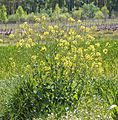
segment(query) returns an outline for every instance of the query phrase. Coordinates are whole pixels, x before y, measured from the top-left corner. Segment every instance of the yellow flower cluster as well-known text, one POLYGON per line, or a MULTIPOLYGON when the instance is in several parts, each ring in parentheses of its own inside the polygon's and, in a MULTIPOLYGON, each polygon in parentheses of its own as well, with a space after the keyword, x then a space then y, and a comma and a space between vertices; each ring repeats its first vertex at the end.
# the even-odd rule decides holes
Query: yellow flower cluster
POLYGON ((35 41, 34 43, 33 41, 30 37, 29 39, 23 39, 19 40, 19 43, 18 41, 16 45, 17 47, 21 47, 25 46, 26 48, 30 48, 34 46, 35 45, 35 41))
MULTIPOLYGON (((78 21, 79 26, 80 25, 78 30, 74 28, 68 28, 66 29, 61 26, 48 24, 43 22, 41 25, 41 21, 39 24, 37 23, 32 27, 26 23, 20 27, 23 29, 23 33, 19 37, 20 39, 18 43, 17 42, 17 47, 21 47, 25 46, 29 48, 39 43, 40 48, 39 53, 43 56, 39 62, 38 63, 37 58, 35 55, 31 57, 31 61, 33 61, 39 64, 39 69, 44 70, 44 74, 48 74, 52 72, 52 70, 51 65, 55 63, 55 65, 54 69, 57 69, 61 67, 59 66, 63 66, 64 72, 66 76, 68 76, 70 72, 70 71, 74 73, 74 71, 82 72, 84 71, 94 76, 101 74, 104 72, 102 54, 103 53, 106 54, 108 53, 108 50, 105 48, 101 54, 99 50, 101 46, 99 42, 93 42, 95 39, 91 33, 91 29, 81 25, 81 21, 78 21), (52 49, 54 46, 54 50, 51 54, 51 58, 49 54, 49 53, 51 49, 50 47, 46 47, 49 45, 47 44, 52 45, 52 49), (40 24, 40 30, 38 26, 38 25, 40 24), (54 59, 52 60, 49 59, 54 59), (55 62, 53 63, 50 62, 55 62)), ((39 21, 46 19, 43 15, 39 20, 37 17, 37 21, 39 21)), ((70 23, 71 23, 75 22, 75 20, 71 18, 69 18, 70 23)), ((105 45, 107 46, 110 44, 108 43, 105 45)))
POLYGON ((72 23, 76 21, 71 17, 68 19, 68 22, 72 23))
POLYGON ((15 60, 11 57, 9 59, 10 64, 12 69, 14 70, 16 66, 15 60))
POLYGON ((46 51, 47 49, 44 45, 43 48, 42 46, 40 51, 43 52, 41 51, 46 51))
POLYGON ((4 40, 0 39, 0 43, 3 43, 3 41, 4 40))

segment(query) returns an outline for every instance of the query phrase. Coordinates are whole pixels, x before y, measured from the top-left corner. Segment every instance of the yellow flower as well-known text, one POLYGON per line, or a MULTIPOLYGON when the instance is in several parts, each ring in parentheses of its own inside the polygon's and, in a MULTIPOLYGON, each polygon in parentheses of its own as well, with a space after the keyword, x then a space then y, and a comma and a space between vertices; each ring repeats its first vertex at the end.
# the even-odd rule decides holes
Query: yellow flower
POLYGON ((15 68, 16 65, 14 61, 13 63, 12 61, 11 66, 15 68))
POLYGON ((44 34, 44 36, 49 35, 49 32, 44 32, 43 36, 44 34))
POLYGON ((31 60, 34 61, 36 61, 37 56, 36 55, 32 55, 34 56, 31 56, 31 60))
POLYGON ((11 39, 15 38, 14 37, 14 34, 10 34, 9 37, 11 39))
POLYGON ((46 51, 48 49, 44 46, 43 46, 40 51, 46 51))
POLYGON ((96 56, 98 57, 102 55, 101 54, 100 52, 96 52, 96 56))
POLYGON ((90 45, 89 48, 90 50, 95 51, 95 49, 94 45, 90 45))
POLYGON ((80 29, 81 30, 86 30, 86 27, 85 26, 81 26, 80 29))
POLYGON ((106 54, 108 53, 108 49, 103 49, 103 53, 106 54))
POLYGON ((14 59, 11 57, 8 59, 11 61, 14 59))
POLYGON ((102 65, 102 63, 100 62, 96 63, 98 62, 93 62, 92 64, 92 68, 96 69, 94 70, 97 71, 98 75, 100 72, 100 74, 104 71, 102 65))
POLYGON ((90 42, 88 41, 87 40, 86 45, 90 45, 90 42))
POLYGON ((92 68, 99 68, 99 66, 97 62, 92 62, 92 68))
POLYGON ((77 44, 77 41, 75 40, 71 42, 74 44, 77 44))
POLYGON ((74 35, 75 34, 75 30, 74 29, 70 29, 68 34, 70 35, 74 35))
POLYGON ((28 41, 28 43, 32 46, 36 45, 35 44, 32 39, 33 38, 29 38, 28 41))
POLYGON ((96 26, 92 26, 91 29, 91 31, 94 31, 92 32, 96 31, 97 27, 96 26))
POLYGON ((44 20, 46 20, 46 16, 43 15, 41 18, 44 20))
POLYGON ((24 44, 20 41, 16 43, 16 47, 22 47, 23 45, 24 44))
POLYGON ((60 34, 64 34, 64 30, 60 30, 60 34))
POLYGON ((46 29, 43 25, 42 28, 42 30, 45 30, 46 29))
POLYGON ((27 64, 26 69, 30 69, 30 67, 32 66, 28 65, 27 64))
POLYGON ((90 28, 86 27, 86 32, 89 32, 90 30, 90 28))
POLYGON ((108 41, 105 46, 106 46, 106 47, 110 45, 110 43, 108 41))
POLYGON ((39 23, 35 23, 34 26, 36 28, 40 27, 39 26, 39 23))
POLYGON ((48 66, 45 66, 44 69, 45 72, 48 72, 52 69, 48 66))
POLYGON ((98 64, 101 68, 102 64, 101 61, 100 63, 99 61, 98 64))
POLYGON ((30 65, 26 65, 25 69, 24 70, 25 72, 30 74, 32 71, 32 67, 30 65))
POLYGON ((104 70, 102 66, 102 63, 99 64, 98 62, 99 68, 98 69, 99 73, 105 72, 104 71, 104 70))
POLYGON ((53 29, 53 30, 50 31, 53 33, 57 32, 53 29))
POLYGON ((81 22, 81 20, 78 20, 77 23, 80 24, 81 22))
POLYGON ((53 26, 48 26, 48 30, 51 31, 53 30, 53 26))
POLYGON ((95 38, 93 36, 89 35, 87 35, 87 39, 90 40, 94 40, 95 38))
POLYGON ((70 22, 75 22, 75 20, 71 17, 67 20, 70 22))
POLYGON ((31 47, 30 44, 26 43, 25 46, 26 44, 26 48, 30 48, 31 47))
POLYGON ((29 43, 32 43, 33 41, 30 37, 28 40, 29 43))
POLYGON ((36 44, 33 42, 32 41, 31 46, 34 46, 36 44))
POLYGON ((0 39, 0 43, 3 43, 3 41, 4 40, 0 39))
POLYGON ((73 57, 74 62, 77 58, 77 55, 75 54, 73 57))
POLYGON ((75 38, 78 40, 83 40, 83 39, 80 35, 76 35, 75 38))
POLYGON ((60 38, 59 45, 60 46, 65 47, 69 46, 69 42, 65 40, 61 39, 60 38))
POLYGON ((88 50, 89 49, 84 49, 84 52, 87 52, 88 50))
POLYGON ((85 59, 89 60, 93 60, 92 56, 88 54, 86 54, 85 57, 85 59))
POLYGON ((44 61, 40 61, 40 65, 45 66, 45 62, 44 61))
POLYGON ((71 67, 72 67, 73 63, 71 62, 69 57, 63 57, 62 62, 63 60, 64 65, 66 68, 71 67))
POLYGON ((72 52, 77 52, 77 48, 73 45, 71 45, 71 48, 72 52))
POLYGON ((42 41, 44 37, 43 35, 42 35, 39 36, 42 41))
POLYGON ((60 58, 60 54, 56 54, 55 59, 55 60, 59 60, 60 58))
POLYGON ((68 38, 67 34, 63 34, 65 35, 63 36, 65 39, 68 38))
POLYGON ((22 39, 18 42, 23 43, 24 43, 24 39, 22 39))
POLYGON ((95 43, 96 47, 100 47, 100 43, 96 43, 96 45, 95 43))
POLYGON ((58 30, 59 27, 56 25, 54 27, 55 30, 58 30))
POLYGON ((83 49, 81 48, 79 48, 78 51, 79 54, 82 54, 83 53, 83 49))
POLYGON ((35 16, 35 21, 38 22, 42 21, 39 19, 41 18, 36 17, 35 16))

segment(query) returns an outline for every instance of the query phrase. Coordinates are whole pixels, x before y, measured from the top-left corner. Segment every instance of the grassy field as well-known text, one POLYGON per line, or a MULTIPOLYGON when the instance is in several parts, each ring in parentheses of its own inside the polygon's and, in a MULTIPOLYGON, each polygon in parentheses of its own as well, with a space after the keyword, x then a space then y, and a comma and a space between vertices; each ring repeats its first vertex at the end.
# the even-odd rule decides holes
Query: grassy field
MULTIPOLYGON (((7 45, 2 43, 0 47, 0 118, 4 120, 36 120, 40 119, 45 120, 53 120, 57 119, 64 120, 106 120, 117 120, 118 116, 118 49, 118 40, 117 31, 113 33, 109 34, 105 33, 97 33, 92 29, 86 28, 78 24, 78 30, 71 28, 67 29, 63 29, 57 25, 53 25, 47 26, 47 23, 42 20, 41 23, 42 31, 37 32, 38 24, 34 24, 33 28, 26 23, 20 26, 20 27, 15 34, 5 38, 5 41, 12 41, 7 43, 7 45), (21 28, 24 32, 22 34, 18 33, 21 28)), ((73 24, 71 20, 69 24, 73 24)))

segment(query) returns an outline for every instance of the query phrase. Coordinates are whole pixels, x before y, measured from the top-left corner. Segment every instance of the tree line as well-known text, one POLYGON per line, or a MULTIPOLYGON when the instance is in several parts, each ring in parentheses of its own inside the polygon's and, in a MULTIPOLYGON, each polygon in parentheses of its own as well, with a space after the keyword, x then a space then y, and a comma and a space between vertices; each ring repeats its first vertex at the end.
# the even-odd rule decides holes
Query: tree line
POLYGON ((54 11, 57 3, 58 5, 59 3, 59 7, 64 11, 68 11, 70 12, 76 9, 78 9, 84 5, 85 3, 88 4, 92 3, 93 2, 97 7, 102 8, 104 6, 106 6, 110 12, 111 14, 111 11, 116 11, 117 13, 118 9, 118 0, 0 0, 0 6, 5 5, 6 9, 7 9, 7 13, 8 15, 15 14, 16 9, 17 11, 18 6, 22 6, 23 8, 28 14, 32 12, 36 13, 40 13, 43 10, 47 11, 50 10, 54 11))
MULTIPOLYGON (((111 0, 112 5, 109 3, 110 1, 105 0, 101 0, 103 2, 100 2, 100 0, 95 0, 94 1, 93 3, 92 0, 52 0, 7 0, 1 0, 0 5, 0 22, 4 23, 8 22, 12 23, 11 22, 15 23, 19 21, 22 22, 34 22, 35 20, 35 16, 41 17, 40 16, 45 14, 51 21, 56 21, 60 20, 61 21, 65 21, 70 17, 74 18, 75 19, 82 19, 80 20, 87 19, 92 19, 90 18, 101 19, 114 18, 118 17, 118 8, 113 7, 114 3, 118 1, 115 1, 111 0)), ((118 4, 115 4, 117 6, 118 4)))

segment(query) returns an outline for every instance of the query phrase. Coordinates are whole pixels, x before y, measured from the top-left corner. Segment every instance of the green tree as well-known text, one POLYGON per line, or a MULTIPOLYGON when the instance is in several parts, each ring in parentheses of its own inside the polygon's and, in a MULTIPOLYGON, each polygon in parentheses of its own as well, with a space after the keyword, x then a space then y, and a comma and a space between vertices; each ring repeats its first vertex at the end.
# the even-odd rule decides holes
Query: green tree
POLYGON ((107 19, 109 15, 109 11, 106 6, 103 6, 101 9, 101 10, 103 14, 105 19, 107 19))
POLYGON ((96 12, 94 18, 99 19, 103 19, 104 17, 103 12, 102 14, 102 10, 101 12, 100 10, 96 12))
POLYGON ((0 20, 2 23, 6 23, 8 19, 7 18, 7 14, 5 5, 2 5, 0 8, 0 20))
POLYGON ((81 19, 83 10, 81 9, 83 8, 79 8, 79 10, 76 10, 72 12, 72 17, 75 19, 81 19))
POLYGON ((55 11, 54 10, 55 15, 59 15, 60 13, 60 8, 58 4, 56 4, 55 11))
POLYGON ((56 4, 56 6, 53 14, 52 19, 57 20, 58 20, 59 16, 61 12, 59 5, 60 4, 56 4))
POLYGON ((19 6, 17 10, 16 11, 16 15, 18 19, 19 23, 22 19, 24 19, 26 15, 26 12, 23 10, 22 6, 19 6))
POLYGON ((74 7, 74 0, 67 0, 68 10, 68 12, 72 11, 74 7))
POLYGON ((95 3, 92 3, 88 4, 84 4, 82 7, 83 11, 82 14, 82 18, 85 19, 90 18, 94 18, 95 14, 99 9, 98 7, 93 4, 95 3))
POLYGON ((32 12, 36 13, 41 11, 40 10, 44 9, 46 11, 50 10, 51 8, 53 12, 54 11, 57 3, 58 5, 59 3, 59 7, 62 9, 68 9, 69 12, 73 10, 74 12, 74 9, 72 8, 78 9, 84 5, 84 4, 88 4, 86 5, 93 3, 93 5, 94 5, 100 8, 100 9, 104 6, 106 6, 109 11, 108 15, 109 13, 111 16, 111 11, 115 11, 117 14, 118 10, 118 0, 0 0, 0 5, 2 6, 4 4, 6 6, 8 15, 13 14, 14 14, 17 8, 21 5, 23 8, 27 13, 32 13, 32 12))

